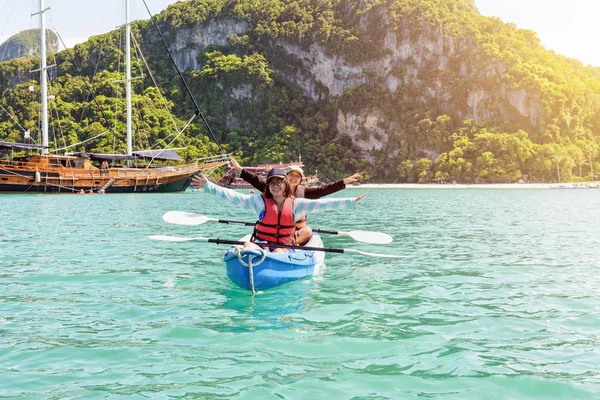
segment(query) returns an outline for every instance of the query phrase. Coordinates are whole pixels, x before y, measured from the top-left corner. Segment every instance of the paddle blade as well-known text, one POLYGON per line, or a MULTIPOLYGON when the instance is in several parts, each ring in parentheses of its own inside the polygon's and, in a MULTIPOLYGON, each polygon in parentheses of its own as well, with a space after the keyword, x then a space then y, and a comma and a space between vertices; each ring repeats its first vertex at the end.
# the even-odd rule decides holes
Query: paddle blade
POLYGON ((208 242, 209 238, 195 237, 196 238, 184 237, 173 236, 163 235, 152 235, 148 236, 149 239, 163 241, 176 242, 197 241, 201 241, 208 242))
POLYGON ((351 231, 347 232, 339 232, 340 235, 349 236, 353 238, 354 240, 366 243, 375 244, 388 244, 392 242, 393 238, 388 234, 382 232, 364 231, 351 231))
POLYGON ((192 226, 201 225, 212 219, 204 215, 191 213, 180 211, 168 211, 162 217, 164 221, 175 224, 192 226))

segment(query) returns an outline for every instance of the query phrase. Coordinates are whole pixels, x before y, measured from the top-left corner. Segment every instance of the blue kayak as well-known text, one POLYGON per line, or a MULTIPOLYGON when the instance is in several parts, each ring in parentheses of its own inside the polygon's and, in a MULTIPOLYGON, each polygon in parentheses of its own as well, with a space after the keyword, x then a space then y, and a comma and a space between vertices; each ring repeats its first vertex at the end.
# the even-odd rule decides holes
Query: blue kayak
MULTIPOLYGON (((292 281, 301 279, 311 276, 324 265, 325 253, 321 251, 307 250, 295 250, 291 252, 273 253, 266 250, 243 250, 242 246, 235 245, 231 247, 224 256, 228 276, 235 284, 244 289, 256 291, 269 289, 292 281)), ((305 245, 308 247, 324 247, 320 235, 314 234, 310 241, 305 245)), ((242 241, 249 239, 245 237, 242 241)))

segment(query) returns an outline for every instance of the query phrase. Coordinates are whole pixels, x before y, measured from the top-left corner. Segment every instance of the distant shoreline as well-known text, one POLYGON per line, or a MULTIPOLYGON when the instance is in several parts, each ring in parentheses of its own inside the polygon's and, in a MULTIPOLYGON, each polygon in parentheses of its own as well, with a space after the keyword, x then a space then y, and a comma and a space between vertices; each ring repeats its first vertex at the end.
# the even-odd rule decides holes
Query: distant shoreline
POLYGON ((353 185, 346 186, 346 189, 369 189, 373 188, 382 189, 589 189, 588 183, 569 183, 559 184, 555 183, 551 184, 547 183, 531 183, 491 184, 416 184, 412 183, 392 184, 377 184, 365 183, 367 184, 353 185))

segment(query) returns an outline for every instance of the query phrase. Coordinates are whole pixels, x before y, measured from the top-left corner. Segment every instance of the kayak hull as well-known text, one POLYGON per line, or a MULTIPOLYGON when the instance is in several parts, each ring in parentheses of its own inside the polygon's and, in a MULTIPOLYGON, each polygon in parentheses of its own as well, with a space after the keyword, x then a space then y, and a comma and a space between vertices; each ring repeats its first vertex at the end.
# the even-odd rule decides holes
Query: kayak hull
MULTIPOLYGON (((325 253, 321 251, 295 250, 291 252, 275 253, 258 250, 243 250, 241 246, 232 246, 224 256, 227 274, 233 283, 244 289, 252 290, 253 286, 255 291, 271 289, 289 282, 306 278, 319 271, 324 264, 325 253), (252 280, 250 274, 250 265, 252 265, 252 280)), ((315 234, 306 246, 313 247, 324 247, 321 237, 315 234)))

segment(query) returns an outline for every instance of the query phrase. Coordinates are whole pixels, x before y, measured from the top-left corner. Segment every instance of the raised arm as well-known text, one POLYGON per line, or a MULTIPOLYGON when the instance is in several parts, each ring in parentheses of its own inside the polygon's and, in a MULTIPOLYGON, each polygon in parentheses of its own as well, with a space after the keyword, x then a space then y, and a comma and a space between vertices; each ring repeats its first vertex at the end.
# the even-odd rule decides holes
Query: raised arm
POLYGON ((359 178, 359 174, 354 174, 349 177, 332 183, 323 185, 318 187, 305 187, 305 198, 310 199, 317 199, 336 192, 345 189, 347 184, 357 182, 359 178))
POLYGON ((294 202, 294 218, 297 220, 303 216, 311 213, 345 208, 354 204, 368 195, 364 194, 355 198, 339 198, 317 199, 296 198, 294 202))
POLYGON ((204 192, 213 194, 224 199, 238 207, 247 209, 254 213, 257 218, 264 208, 264 203, 260 195, 249 195, 237 192, 237 191, 216 185, 211 182, 202 174, 194 176, 193 180, 193 184, 204 189, 204 192))
POLYGON ((261 192, 264 192, 266 185, 257 175, 247 170, 242 168, 235 158, 230 157, 231 164, 236 170, 240 172, 240 177, 250 184, 255 188, 261 192))

